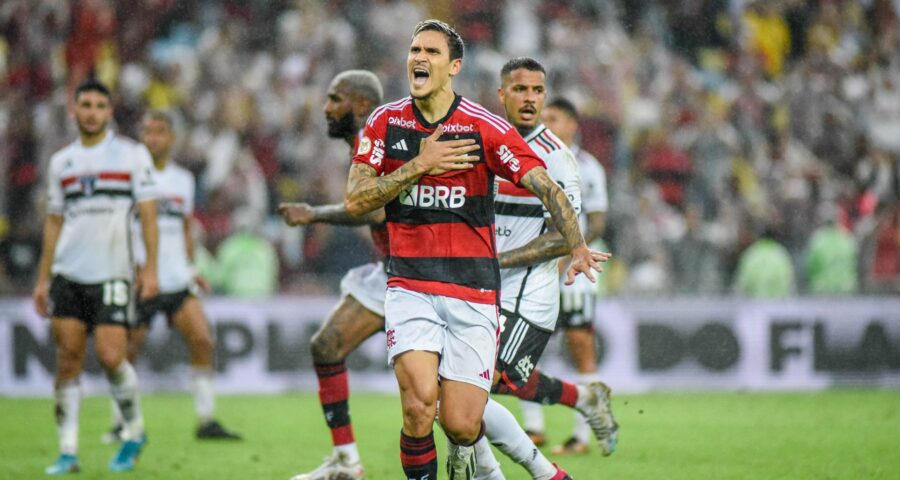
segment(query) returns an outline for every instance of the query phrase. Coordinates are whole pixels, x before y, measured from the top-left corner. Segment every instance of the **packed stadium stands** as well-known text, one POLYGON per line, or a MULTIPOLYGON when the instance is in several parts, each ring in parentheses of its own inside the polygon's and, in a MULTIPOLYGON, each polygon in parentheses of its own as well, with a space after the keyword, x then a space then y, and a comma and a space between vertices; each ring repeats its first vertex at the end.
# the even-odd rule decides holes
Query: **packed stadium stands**
POLYGON ((565 95, 582 110, 582 144, 606 166, 611 200, 606 240, 617 261, 605 273, 608 292, 624 295, 724 295, 764 295, 900 293, 900 1, 702 0, 679 2, 573 1, 243 0, 136 0, 124 3, 105 0, 6 0, 0 6, 0 233, 1 292, 12 295, 30 292, 40 243, 44 173, 49 155, 77 135, 67 113, 73 86, 91 74, 115 88, 117 129, 134 137, 141 114, 149 107, 177 112, 181 141, 177 160, 198 175, 197 219, 208 260, 200 265, 213 278, 218 245, 242 228, 257 231, 278 248, 282 292, 328 293, 347 269, 372 255, 363 231, 319 225, 301 230, 284 227, 274 211, 280 201, 334 202, 342 198, 348 160, 346 144, 327 138, 321 109, 328 80, 346 68, 368 68, 380 75, 388 100, 406 95, 404 56, 414 22, 432 16, 449 20, 469 43, 459 90, 497 112, 498 69, 509 57, 528 54, 548 65, 551 96, 565 95), (773 270, 782 289, 744 288, 773 270), (744 256, 751 244, 775 243, 772 255, 744 256), (772 269, 781 248, 791 261, 772 269))

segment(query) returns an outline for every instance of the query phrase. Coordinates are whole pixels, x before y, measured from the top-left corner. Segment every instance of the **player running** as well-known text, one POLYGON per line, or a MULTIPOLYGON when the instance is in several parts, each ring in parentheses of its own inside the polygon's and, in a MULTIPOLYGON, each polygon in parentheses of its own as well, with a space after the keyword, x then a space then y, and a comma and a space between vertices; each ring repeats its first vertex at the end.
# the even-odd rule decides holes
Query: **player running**
POLYGON ((158 291, 156 260, 157 256, 156 191, 150 156, 145 147, 106 128, 112 115, 111 94, 105 85, 91 79, 76 88, 74 111, 80 138, 51 157, 48 169, 47 215, 37 282, 33 295, 36 311, 43 316, 50 316, 52 334, 57 348, 57 371, 54 385, 60 454, 55 463, 46 469, 46 474, 57 475, 78 472, 80 467, 77 459, 80 397, 79 377, 83 367, 88 336, 93 333, 97 357, 110 383, 112 396, 123 415, 122 445, 108 467, 115 472, 132 470, 146 440, 136 372, 126 356, 133 282, 129 237, 131 216, 136 205, 143 229, 142 237, 151 259, 137 277, 142 299, 153 297, 158 291))
MULTIPOLYGON (((308 473, 295 476, 292 480, 321 480, 335 478, 361 479, 365 475, 353 433, 348 403, 349 385, 345 360, 361 343, 384 328, 384 298, 388 279, 382 261, 375 261, 350 270, 341 281, 341 300, 312 339, 311 352, 319 386, 319 397, 334 447, 332 453, 320 467, 308 473)), ((337 74, 330 84, 324 109, 330 138, 343 138, 355 152, 365 120, 382 101, 382 86, 375 74, 364 70, 350 70, 337 74)), ((388 254, 387 237, 383 209, 378 209, 367 215, 355 217, 348 214, 343 203, 313 207, 303 202, 279 205, 279 211, 288 225, 307 225, 313 223, 325 223, 339 225, 370 225, 375 246, 382 258, 388 254)))
MULTIPOLYGON (((157 217, 159 232, 158 262, 159 268, 159 295, 137 303, 137 324, 129 333, 128 359, 134 365, 143 348, 148 331, 157 313, 164 313, 170 327, 176 329, 186 341, 190 354, 192 390, 198 422, 194 435, 199 439, 241 439, 240 435, 224 428, 214 417, 215 396, 213 386, 213 369, 214 347, 207 320, 198 296, 200 290, 208 290, 208 284, 197 274, 193 264, 193 240, 191 229, 195 183, 194 175, 170 160, 171 148, 175 140, 173 120, 167 113, 152 110, 142 119, 141 140, 151 154, 158 188, 157 217)), ((146 250, 140 242, 136 242, 135 248, 137 264, 143 267, 146 263, 146 250)), ((117 423, 103 439, 117 440, 122 427, 117 415, 117 423)), ((114 416, 119 411, 114 408, 114 416)))
MULTIPOLYGON (((542 397, 554 403, 563 403, 575 408, 590 418, 599 443, 611 452, 615 445, 616 426, 610 410, 607 387, 600 382, 584 385, 576 385, 544 375, 544 382, 528 382, 556 326, 559 310, 559 280, 558 257, 565 254, 566 244, 547 219, 548 213, 539 200, 530 192, 500 178, 495 201, 497 240, 501 252, 501 276, 501 330, 495 391, 532 399, 542 397)), ((509 61, 501 69, 501 84, 498 93, 508 119, 545 163, 551 177, 561 186, 577 212, 581 207, 581 192, 578 166, 572 152, 539 121, 546 96, 545 68, 533 58, 521 57, 509 61)), ((485 420, 490 431, 500 431, 501 441, 489 440, 499 447, 522 453, 510 455, 514 459, 527 454, 532 442, 521 439, 511 425, 492 423, 493 418, 515 423, 515 418, 485 415, 485 420)), ((549 475, 554 466, 544 461, 524 463, 534 477, 536 468, 542 467, 539 473, 549 475)), ((477 479, 502 479, 480 463, 477 479)), ((491 456, 490 448, 481 441, 478 450, 480 460, 491 456)))
POLYGON ((345 203, 350 214, 361 215, 385 206, 390 243, 389 278, 385 305, 388 357, 399 383, 404 418, 401 434, 401 461, 407 479, 434 479, 437 475, 437 462, 432 430, 439 400, 441 405, 438 419, 449 439, 448 472, 450 478, 472 478, 476 461, 472 446, 484 432, 483 414, 492 382, 499 324, 496 311, 499 277, 493 222, 493 189, 496 174, 537 195, 550 212, 574 259, 567 273, 570 282, 580 272, 592 278, 591 269, 600 270, 580 234, 576 214, 563 191, 548 175, 541 160, 530 150, 516 130, 505 121, 452 91, 452 79, 462 67, 463 43, 457 32, 441 21, 427 20, 416 25, 406 65, 412 96, 378 108, 368 120, 350 172, 345 203))
MULTIPOLYGON (((602 237, 605 227, 605 219, 608 203, 605 171, 597 159, 574 143, 578 128, 578 111, 568 99, 558 98, 548 103, 543 113, 544 124, 571 149, 577 160, 581 178, 582 211, 580 217, 580 223, 586 242, 594 248, 603 248, 602 237)), ((577 278, 573 285, 560 285, 560 300, 559 324, 563 329, 567 346, 582 382, 596 382, 597 368, 595 346, 595 332, 593 326, 597 293, 596 285, 577 278)), ((591 429, 584 416, 576 412, 572 436, 562 444, 554 447, 551 451, 556 454, 587 454, 591 429)), ((544 436, 544 417, 540 405, 532 402, 523 402, 522 407, 525 428, 530 432, 535 443, 542 443, 544 436)))

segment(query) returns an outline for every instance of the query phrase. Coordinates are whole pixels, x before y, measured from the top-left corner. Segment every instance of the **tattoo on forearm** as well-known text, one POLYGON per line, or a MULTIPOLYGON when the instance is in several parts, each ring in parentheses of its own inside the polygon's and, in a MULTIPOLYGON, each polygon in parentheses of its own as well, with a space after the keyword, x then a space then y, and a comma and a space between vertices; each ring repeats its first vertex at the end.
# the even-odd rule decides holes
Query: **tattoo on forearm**
POLYGON ((347 210, 344 204, 338 204, 324 205, 315 207, 315 218, 316 222, 326 223, 336 225, 352 226, 379 223, 380 214, 377 209, 364 215, 358 216, 351 215, 347 210))
POLYGON ((425 171, 414 162, 408 162, 403 166, 386 176, 377 176, 375 171, 371 166, 355 163, 351 168, 346 197, 348 209, 361 214, 370 212, 385 205, 399 195, 403 189, 411 185, 424 175, 425 171))
POLYGON ((539 197, 550 213, 553 223, 564 239, 570 250, 575 248, 584 243, 578 223, 578 218, 565 193, 551 178, 543 168, 533 168, 521 179, 520 184, 539 197))
POLYGON ((498 257, 500 268, 515 268, 524 267, 544 262, 559 257, 566 255, 569 251, 568 246, 563 238, 559 233, 554 231, 543 234, 533 239, 526 244, 520 247, 500 253, 498 257))

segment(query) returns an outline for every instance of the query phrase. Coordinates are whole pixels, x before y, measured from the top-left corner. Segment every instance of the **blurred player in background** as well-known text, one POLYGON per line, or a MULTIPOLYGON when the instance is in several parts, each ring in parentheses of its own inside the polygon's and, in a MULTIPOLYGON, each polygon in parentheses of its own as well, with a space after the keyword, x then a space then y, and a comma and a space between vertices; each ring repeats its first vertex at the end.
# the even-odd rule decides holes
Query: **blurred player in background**
MULTIPOLYGON (((578 126, 578 113, 573 104, 563 97, 549 102, 543 112, 543 119, 546 126, 570 147, 577 160, 581 178, 581 194, 582 208, 579 221, 586 240, 593 249, 603 249, 602 237, 605 227, 605 220, 608 204, 605 172, 598 160, 575 143, 578 126)), ((571 285, 560 285, 561 296, 559 318, 559 324, 564 330, 565 340, 582 383, 598 382, 595 346, 594 320, 596 299, 598 294, 596 285, 581 278, 571 285)), ((556 454, 574 454, 587 453, 591 428, 584 416, 576 412, 573 433, 563 444, 553 447, 552 452, 556 454)), ((529 431, 536 444, 544 444, 544 418, 540 405, 532 402, 523 402, 522 407, 525 428, 529 431)))
POLYGON ((127 331, 132 321, 133 268, 129 240, 130 223, 136 207, 143 229, 143 240, 152 258, 140 272, 137 281, 142 299, 150 298, 158 292, 156 257, 158 239, 155 202, 156 192, 150 155, 145 147, 107 129, 112 113, 111 94, 104 84, 90 80, 76 88, 74 112, 81 138, 51 156, 48 169, 47 215, 38 278, 33 297, 36 310, 41 316, 50 316, 52 333, 57 349, 57 372, 54 386, 60 455, 55 463, 46 469, 47 474, 60 475, 80 471, 77 457, 80 399, 79 377, 83 367, 88 336, 93 333, 97 357, 110 383, 112 397, 123 414, 122 444, 109 465, 111 471, 131 471, 146 440, 136 372, 127 358, 127 331))
MULTIPOLYGON (((208 323, 198 296, 200 290, 208 290, 209 286, 196 271, 193 264, 193 238, 191 230, 195 184, 194 175, 171 160, 171 150, 175 140, 173 119, 165 112, 151 111, 144 116, 141 132, 141 140, 148 149, 152 157, 158 193, 157 214, 159 233, 158 259, 159 279, 159 295, 137 302, 137 324, 129 333, 128 359, 133 365, 143 348, 147 333, 158 312, 164 314, 170 327, 178 331, 186 341, 190 354, 192 390, 198 422, 195 434, 198 439, 241 439, 240 435, 225 429, 214 417, 215 396, 213 386, 213 370, 214 346, 208 323)), ((136 242, 135 249, 137 264, 143 268, 146 264, 146 250, 140 242, 136 242)), ((117 440, 123 425, 117 421, 110 433, 103 437, 106 441, 117 440)), ((118 411, 114 406, 114 414, 119 421, 118 411)))
MULTIPOLYGON (((556 327, 560 303, 558 257, 566 255, 567 245, 548 220, 548 212, 532 193, 499 178, 495 202, 497 245, 501 252, 501 275, 501 330, 495 391, 550 404, 565 404, 582 412, 590 418, 599 444, 610 453, 615 447, 615 422, 611 414, 607 387, 599 382, 577 385, 539 373, 535 367, 556 327)), ((500 73, 501 84, 498 93, 507 118, 544 162, 551 177, 564 191, 577 212, 581 207, 581 191, 578 164, 567 146, 540 122, 546 94, 545 68, 533 58, 521 57, 506 62, 500 73)), ((520 436, 515 419, 511 416, 491 415, 493 405, 489 404, 485 419, 489 431, 501 431, 499 441, 490 440, 505 453, 510 448, 511 457, 526 466, 535 478, 551 478, 556 468, 541 456, 528 451, 532 444, 525 434, 520 436)), ((486 475, 485 458, 491 456, 490 448, 479 444, 479 478, 496 478, 486 475)), ((605 255, 597 260, 606 261, 605 255)))
MULTIPOLYGON (((383 261, 379 260, 350 270, 341 281, 341 300, 312 339, 311 352, 319 386, 319 397, 325 419, 331 432, 333 452, 320 467, 308 473, 295 476, 292 480, 324 480, 334 478, 359 479, 365 476, 352 428, 348 400, 350 390, 345 358, 364 341, 384 328, 384 298, 387 282, 383 261)), ((324 108, 329 137, 344 139, 351 148, 351 153, 356 151, 362 127, 369 115, 382 101, 382 86, 375 74, 364 70, 349 70, 336 75, 329 87, 324 108)), ((287 203, 279 206, 279 211, 287 224, 293 226, 320 223, 349 226, 370 225, 374 244, 382 259, 388 255, 387 236, 383 208, 359 217, 349 215, 343 203, 329 205, 311 206, 305 203, 287 203)))
POLYGON ((537 195, 550 212, 574 259, 568 273, 570 281, 580 272, 592 278, 591 269, 600 269, 580 235, 576 214, 563 191, 548 175, 542 162, 507 122, 453 92, 452 79, 461 70, 464 45, 457 32, 441 21, 427 20, 416 25, 407 60, 407 73, 412 96, 378 108, 368 120, 349 177, 345 202, 349 212, 358 216, 385 206, 390 240, 389 280, 385 304, 388 356, 400 386, 403 420, 401 435, 401 461, 407 480, 421 480, 437 478, 437 459, 433 436, 435 414, 449 440, 448 475, 451 479, 473 478, 476 461, 473 446, 484 433, 483 413, 492 382, 499 324, 496 307, 500 279, 493 225, 494 175, 499 175, 537 195))

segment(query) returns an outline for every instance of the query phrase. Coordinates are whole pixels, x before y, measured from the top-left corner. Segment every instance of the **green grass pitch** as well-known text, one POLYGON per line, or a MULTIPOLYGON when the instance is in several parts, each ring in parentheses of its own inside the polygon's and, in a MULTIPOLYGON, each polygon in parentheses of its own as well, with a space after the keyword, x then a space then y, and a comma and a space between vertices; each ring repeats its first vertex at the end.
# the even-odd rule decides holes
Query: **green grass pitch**
MULTIPOLYGON (((621 426, 618 452, 606 459, 594 451, 590 456, 554 458, 577 479, 825 479, 900 479, 900 391, 841 390, 810 394, 704 393, 625 395, 614 397, 613 408, 621 426)), ((101 397, 86 398, 82 406, 80 473, 72 479, 267 479, 286 480, 295 474, 315 467, 330 450, 329 437, 314 394, 289 394, 273 396, 223 396, 218 401, 218 415, 225 425, 243 433, 247 439, 239 443, 197 442, 193 437, 193 402, 187 394, 147 395, 143 404, 150 441, 135 473, 111 474, 105 468, 115 449, 98 441, 109 424, 109 399, 101 397)), ((57 455, 51 399, 0 399, 0 480, 44 478, 43 470, 57 455)), ((397 447, 400 426, 398 398, 389 395, 353 394, 351 404, 357 438, 370 480, 402 478, 397 447)), ((571 427, 571 415, 565 408, 546 409, 551 444, 563 440, 571 427)), ((509 480, 529 478, 523 469, 504 460, 503 470, 509 480)), ((517 403, 502 399, 517 414, 517 403)), ((443 459, 444 446, 442 440, 438 452, 443 459)))

